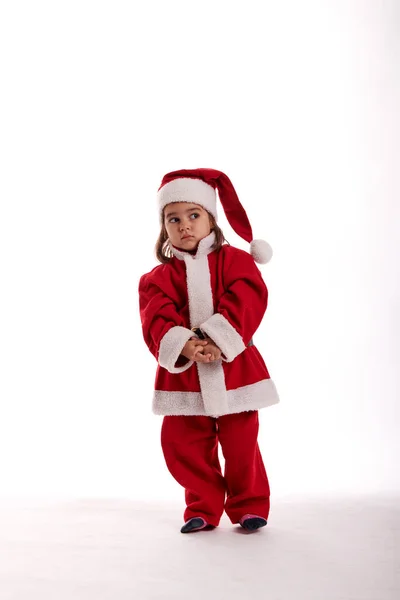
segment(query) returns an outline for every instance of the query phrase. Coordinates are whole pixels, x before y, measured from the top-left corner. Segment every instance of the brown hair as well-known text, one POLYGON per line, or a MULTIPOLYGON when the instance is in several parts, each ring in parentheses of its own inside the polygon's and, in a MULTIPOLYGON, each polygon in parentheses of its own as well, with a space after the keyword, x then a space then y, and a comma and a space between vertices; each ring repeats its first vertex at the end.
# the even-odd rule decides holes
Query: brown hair
MULTIPOLYGON (((170 249, 168 241, 168 236, 164 222, 164 210, 163 208, 162 217, 162 224, 160 233, 155 246, 155 254, 158 261, 164 264, 169 263, 173 255, 170 249)), ((221 229, 217 224, 213 215, 207 211, 210 219, 211 228, 215 233, 216 238, 212 248, 218 251, 225 242, 229 245, 221 229)))

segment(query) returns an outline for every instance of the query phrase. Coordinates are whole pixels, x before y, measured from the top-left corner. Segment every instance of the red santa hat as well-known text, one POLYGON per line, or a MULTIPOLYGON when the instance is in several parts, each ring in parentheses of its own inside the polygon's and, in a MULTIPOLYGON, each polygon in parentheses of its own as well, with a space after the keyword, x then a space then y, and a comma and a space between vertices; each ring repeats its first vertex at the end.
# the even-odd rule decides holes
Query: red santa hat
POLYGON ((157 198, 159 203, 160 217, 162 217, 164 207, 168 204, 176 202, 188 202, 200 205, 213 215, 217 222, 216 190, 228 221, 235 232, 250 244, 250 253, 256 262, 262 264, 268 263, 273 254, 271 246, 265 241, 260 239, 253 239, 252 229, 246 213, 229 178, 223 172, 213 169, 200 168, 188 170, 184 169, 167 173, 163 178, 157 194, 157 198))

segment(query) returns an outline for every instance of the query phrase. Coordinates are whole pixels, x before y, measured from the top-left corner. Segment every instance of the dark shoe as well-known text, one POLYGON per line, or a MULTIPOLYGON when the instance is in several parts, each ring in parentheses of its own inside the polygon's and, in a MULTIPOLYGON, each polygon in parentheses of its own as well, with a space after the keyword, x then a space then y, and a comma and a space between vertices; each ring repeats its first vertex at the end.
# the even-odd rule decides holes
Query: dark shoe
POLYGON ((193 518, 192 518, 183 525, 181 529, 181 533, 188 533, 198 531, 203 529, 213 527, 208 525, 208 524, 203 518, 199 517, 195 517, 193 518))
POLYGON ((252 515, 246 514, 241 518, 239 522, 241 526, 245 529, 249 531, 254 531, 262 527, 267 525, 267 520, 263 518, 256 515, 252 515))

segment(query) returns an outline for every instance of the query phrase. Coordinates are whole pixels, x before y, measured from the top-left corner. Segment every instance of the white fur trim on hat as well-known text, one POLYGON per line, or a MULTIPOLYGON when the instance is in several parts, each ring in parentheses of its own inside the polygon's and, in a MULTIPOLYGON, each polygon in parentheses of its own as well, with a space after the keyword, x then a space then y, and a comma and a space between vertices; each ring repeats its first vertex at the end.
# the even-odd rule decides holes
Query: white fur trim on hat
POLYGON ((214 216, 217 221, 216 193, 214 188, 200 179, 194 178, 184 178, 180 177, 173 180, 166 184, 158 191, 157 196, 159 205, 160 215, 166 205, 175 202, 181 202, 196 203, 203 207, 214 216))
POLYGON ((250 244, 250 253, 253 258, 257 263, 262 264, 266 264, 271 260, 273 253, 272 247, 264 240, 260 239, 254 239, 250 244))

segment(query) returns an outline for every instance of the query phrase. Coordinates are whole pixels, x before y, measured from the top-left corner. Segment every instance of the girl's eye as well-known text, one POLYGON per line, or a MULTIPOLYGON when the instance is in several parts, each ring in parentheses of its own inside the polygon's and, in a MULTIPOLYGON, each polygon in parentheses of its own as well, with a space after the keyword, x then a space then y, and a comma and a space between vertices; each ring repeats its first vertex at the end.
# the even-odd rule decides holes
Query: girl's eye
MULTIPOLYGON (((179 217, 171 217, 168 222, 171 223, 177 223, 179 221, 179 217)), ((192 213, 190 216, 193 222, 194 220, 195 219, 200 216, 199 213, 192 213), (193 216, 194 218, 193 220, 192 218, 193 216)))

